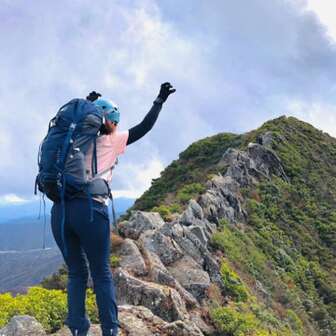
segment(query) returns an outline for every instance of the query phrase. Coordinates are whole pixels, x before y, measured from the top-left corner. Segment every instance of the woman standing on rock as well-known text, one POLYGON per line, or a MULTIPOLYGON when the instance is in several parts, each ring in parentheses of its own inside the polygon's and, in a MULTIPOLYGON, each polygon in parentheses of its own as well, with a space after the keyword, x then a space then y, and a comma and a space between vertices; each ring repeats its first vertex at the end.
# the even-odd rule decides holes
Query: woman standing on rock
MULTIPOLYGON (((69 327, 73 335, 80 336, 87 336, 90 324, 85 308, 86 289, 88 277, 88 271, 85 254, 88 260, 95 292, 102 332, 103 336, 116 336, 118 332, 119 322, 114 284, 110 267, 110 226, 107 202, 108 198, 95 195, 92 200, 91 210, 86 197, 76 197, 65 202, 65 212, 63 213, 60 202, 55 202, 51 211, 51 219, 52 231, 56 242, 62 253, 68 269, 68 282, 67 286, 68 300, 68 314, 65 322, 69 327), (62 233, 62 214, 66 215, 64 221, 64 229, 62 233), (89 218, 93 214, 93 221, 89 218)), ((161 85, 160 91, 150 110, 141 122, 128 130, 119 132, 118 128, 119 118, 119 109, 113 102, 100 98, 101 95, 95 92, 91 92, 87 99, 95 104, 105 114, 100 136, 97 138, 96 149, 97 174, 109 184, 112 178, 112 169, 118 156, 124 152, 126 147, 143 137, 153 126, 164 103, 170 94, 176 91, 170 83, 166 82, 161 85)), ((92 152, 86 156, 86 168, 89 173, 92 169, 91 164, 92 152)))

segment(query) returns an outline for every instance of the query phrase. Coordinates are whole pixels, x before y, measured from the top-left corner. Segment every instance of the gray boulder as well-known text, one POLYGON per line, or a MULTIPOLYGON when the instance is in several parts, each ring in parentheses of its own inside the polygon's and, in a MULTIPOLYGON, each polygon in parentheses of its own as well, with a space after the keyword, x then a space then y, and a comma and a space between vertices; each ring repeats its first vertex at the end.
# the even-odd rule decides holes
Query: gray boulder
POLYGON ((201 206, 195 200, 191 199, 188 204, 186 210, 182 214, 178 220, 180 224, 187 227, 190 231, 196 235, 203 244, 206 244, 216 229, 216 225, 208 221, 204 216, 203 210, 201 206))
POLYGON ((18 315, 13 317, 12 317, 10 321, 4 328, 0 329, 0 336, 45 336, 46 334, 42 326, 35 318, 28 315, 18 315))
POLYGON ((177 279, 179 283, 195 297, 199 302, 206 297, 207 290, 210 285, 210 279, 208 273, 203 270, 199 264, 197 264, 193 258, 187 255, 185 256, 169 266, 167 268, 172 275, 177 279))
POLYGON ((114 280, 117 291, 117 298, 118 304, 142 305, 150 309, 152 313, 160 317, 166 321, 171 322, 180 319, 185 319, 187 315, 185 304, 178 292, 173 288, 155 283, 141 280, 131 276, 128 272, 118 268, 114 274, 114 280))
POLYGON ((204 217, 203 211, 200 205, 193 199, 191 199, 188 204, 185 211, 184 210, 182 214, 180 220, 179 220, 181 224, 188 226, 188 225, 192 225, 196 218, 197 219, 202 220, 204 217))
POLYGON ((240 190, 240 186, 233 176, 227 175, 223 176, 217 175, 207 182, 207 191, 199 197, 199 204, 202 206, 205 217, 211 222, 218 223, 220 218, 224 218, 232 223, 236 223, 239 221, 243 221, 246 217, 246 213, 242 206, 243 199, 240 190))
POLYGON ((123 306, 119 306, 119 320, 125 335, 132 336, 205 336, 194 321, 184 321, 180 320, 168 323, 151 312, 148 308, 141 306, 121 305, 123 306))
POLYGON ((135 210, 137 211, 133 211, 129 219, 130 220, 119 222, 118 227, 119 233, 124 236, 130 238, 137 240, 142 232, 155 229, 163 225, 164 222, 159 213, 155 212, 146 212, 135 210))
POLYGON ((272 149, 275 143, 280 142, 284 142, 285 140, 285 139, 281 134, 275 133, 271 131, 268 131, 262 134, 257 137, 257 143, 266 147, 272 149))
POLYGON ((141 254, 137 245, 132 239, 126 238, 118 250, 118 254, 121 258, 119 266, 126 270, 132 274, 140 276, 148 273, 148 271, 144 260, 141 254))
POLYGON ((202 336, 204 335, 201 331, 194 323, 190 321, 186 322, 182 321, 176 321, 169 324, 162 328, 163 332, 164 332, 168 335, 175 336, 202 336))
POLYGON ((176 289, 181 296, 185 303, 187 308, 190 309, 198 306, 198 303, 196 299, 171 275, 167 269, 162 263, 159 257, 154 253, 148 250, 144 250, 144 255, 147 261, 148 266, 149 270, 148 277, 150 280, 163 285, 169 286, 176 289))
POLYGON ((139 239, 139 243, 142 249, 151 251, 158 255, 160 259, 164 265, 169 265, 183 256, 183 252, 177 243, 169 236, 165 235, 158 230, 153 231, 146 231, 142 233, 139 239))
POLYGON ((287 182, 289 182, 289 179, 285 173, 280 159, 275 152, 271 149, 256 143, 250 143, 247 148, 248 154, 254 164, 255 170, 261 174, 261 175, 266 176, 270 178, 272 174, 278 176, 287 182))
POLYGON ((131 336, 152 336, 161 335, 161 329, 168 323, 152 313, 151 310, 143 306, 122 305, 118 307, 118 318, 120 322, 122 329, 126 335, 131 336))
POLYGON ((188 254, 194 258, 197 263, 202 264, 203 262, 202 250, 205 248, 202 242, 198 238, 198 237, 189 230, 188 231, 189 227, 184 226, 179 223, 179 221, 173 221, 175 222, 167 223, 159 229, 161 233, 172 238, 174 242, 178 245, 180 250, 182 250, 182 255, 188 254))

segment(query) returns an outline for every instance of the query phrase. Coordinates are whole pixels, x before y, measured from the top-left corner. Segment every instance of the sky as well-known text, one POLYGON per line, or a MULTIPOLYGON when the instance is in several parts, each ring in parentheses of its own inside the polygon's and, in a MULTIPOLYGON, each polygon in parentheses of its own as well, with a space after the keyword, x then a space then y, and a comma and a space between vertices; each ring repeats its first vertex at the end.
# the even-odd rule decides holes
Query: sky
POLYGON ((333 0, 183 0, 98 0, 46 1, 0 0, 0 38, 1 42, 0 67, 0 204, 17 204, 32 199, 34 180, 37 173, 37 153, 39 144, 46 133, 49 120, 55 115, 59 107, 74 97, 84 97, 94 89, 119 104, 121 116, 119 130, 126 130, 140 122, 149 110, 163 82, 169 81, 177 90, 164 105, 152 130, 137 142, 127 147, 125 154, 121 155, 113 176, 112 190, 115 197, 138 197, 149 187, 152 180, 189 145, 196 140, 222 132, 242 133, 258 127, 267 120, 283 115, 297 117, 336 137, 336 22, 333 17, 336 7, 333 0))

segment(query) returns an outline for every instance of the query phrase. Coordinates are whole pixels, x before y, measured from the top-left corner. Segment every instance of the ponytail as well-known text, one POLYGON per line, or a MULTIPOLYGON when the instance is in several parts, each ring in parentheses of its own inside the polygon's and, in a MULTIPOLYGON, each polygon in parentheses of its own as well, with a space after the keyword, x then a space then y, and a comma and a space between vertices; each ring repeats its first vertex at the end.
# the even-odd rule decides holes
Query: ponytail
POLYGON ((85 98, 88 100, 92 102, 96 100, 103 95, 100 95, 102 94, 95 92, 97 91, 93 91, 85 98))

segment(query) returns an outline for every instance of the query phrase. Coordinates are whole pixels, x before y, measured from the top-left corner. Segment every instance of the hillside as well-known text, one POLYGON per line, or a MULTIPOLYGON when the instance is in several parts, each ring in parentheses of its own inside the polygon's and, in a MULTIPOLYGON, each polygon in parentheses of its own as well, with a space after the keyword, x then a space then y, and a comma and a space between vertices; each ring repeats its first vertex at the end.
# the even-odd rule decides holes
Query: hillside
POLYGON ((9 291, 13 293, 21 292, 25 292, 28 287, 39 283, 47 276, 51 274, 61 266, 63 261, 60 251, 56 247, 52 248, 40 249, 21 251, 0 251, 0 293, 9 291))
MULTIPOLYGON (((143 194, 129 211, 136 209, 149 211, 154 209, 158 210, 169 219, 172 210, 186 207, 188 197, 184 197, 188 186, 191 195, 201 204, 206 199, 212 203, 215 195, 209 191, 209 187, 219 184, 222 193, 228 204, 217 204, 207 207, 209 220, 218 224, 220 229, 212 238, 213 246, 223 252, 225 258, 244 279, 248 287, 262 287, 267 295, 267 304, 280 314, 289 307, 298 313, 306 326, 312 322, 313 328, 320 331, 321 335, 335 335, 336 301, 336 182, 336 139, 306 123, 292 117, 284 116, 267 122, 257 129, 242 135, 221 134, 201 140, 193 144, 180 154, 179 159, 172 162, 152 184, 151 188, 143 194), (234 196, 231 196, 229 176, 238 182, 234 196), (264 152, 261 148, 270 149, 276 156, 264 152), (233 207, 234 212, 228 211, 228 205, 233 207), (169 183, 172 179, 177 182, 173 184, 169 183)), ((306 330, 305 335, 314 332, 306 330)))
MULTIPOLYGON (((43 218, 39 219, 35 217, 24 217, 4 221, 0 223, 0 251, 17 250, 23 251, 27 250, 43 248, 43 238, 44 223, 43 218)), ((56 244, 52 235, 50 223, 50 215, 46 215, 45 237, 45 241, 46 247, 55 248, 56 244)))
MULTIPOLYGON (((257 129, 241 135, 222 133, 193 143, 155 179, 150 187, 119 222, 119 236, 113 235, 111 262, 117 294, 123 335, 137 335, 138 330, 145 330, 141 335, 282 336, 334 336, 336 332, 336 139, 306 123, 292 117, 284 116, 267 122, 257 129)), ((46 330, 55 331, 61 326, 44 324, 46 330)), ((93 322, 97 324, 97 313, 93 308, 90 312, 93 322)), ((52 280, 57 289, 57 277, 52 280)), ((59 310, 64 314, 65 306, 59 310)))

